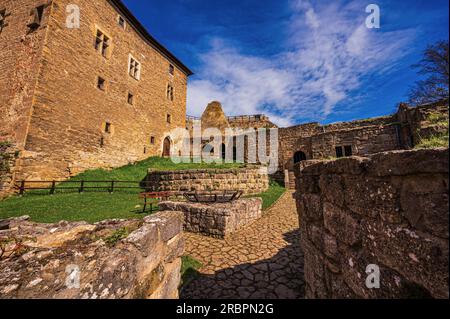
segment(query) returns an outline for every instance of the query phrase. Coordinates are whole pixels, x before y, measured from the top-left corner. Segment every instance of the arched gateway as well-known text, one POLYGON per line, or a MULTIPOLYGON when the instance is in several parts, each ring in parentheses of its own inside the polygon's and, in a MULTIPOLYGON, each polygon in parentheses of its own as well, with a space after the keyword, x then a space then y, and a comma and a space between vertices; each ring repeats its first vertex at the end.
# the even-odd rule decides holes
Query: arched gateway
POLYGON ((171 142, 170 137, 166 137, 164 140, 163 145, 163 152, 162 156, 165 157, 170 157, 171 153, 171 142))

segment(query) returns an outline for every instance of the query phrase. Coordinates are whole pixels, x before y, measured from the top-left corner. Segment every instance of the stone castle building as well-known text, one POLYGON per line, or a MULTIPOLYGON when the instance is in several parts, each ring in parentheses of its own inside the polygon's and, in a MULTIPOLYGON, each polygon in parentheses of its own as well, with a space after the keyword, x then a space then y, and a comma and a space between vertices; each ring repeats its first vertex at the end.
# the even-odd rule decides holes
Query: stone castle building
POLYGON ((187 67, 146 31, 120 0, 0 0, 0 141, 13 143, 18 155, 12 179, 42 180, 63 179, 87 169, 120 166, 152 156, 160 156, 171 148, 168 134, 174 127, 185 127, 187 79, 192 73, 187 67), (78 8, 80 13, 80 25, 73 24, 72 16, 78 8))

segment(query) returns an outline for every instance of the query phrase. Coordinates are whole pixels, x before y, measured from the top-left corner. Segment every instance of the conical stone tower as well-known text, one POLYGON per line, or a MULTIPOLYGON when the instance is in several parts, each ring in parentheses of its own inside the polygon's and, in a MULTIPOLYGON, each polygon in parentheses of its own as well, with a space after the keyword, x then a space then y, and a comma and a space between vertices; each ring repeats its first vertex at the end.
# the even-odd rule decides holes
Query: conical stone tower
POLYGON ((209 128, 216 128, 220 129, 223 134, 225 129, 230 127, 229 123, 222 108, 221 103, 217 101, 212 101, 214 102, 209 103, 201 117, 202 130, 209 128))

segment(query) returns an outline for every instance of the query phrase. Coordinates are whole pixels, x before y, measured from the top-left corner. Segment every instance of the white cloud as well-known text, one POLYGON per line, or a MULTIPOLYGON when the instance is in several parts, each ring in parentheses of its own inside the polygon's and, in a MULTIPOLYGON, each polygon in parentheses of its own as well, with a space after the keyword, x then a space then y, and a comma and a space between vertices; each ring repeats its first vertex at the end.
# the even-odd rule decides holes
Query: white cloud
POLYGON ((213 100, 221 100, 225 112, 230 115, 264 113, 268 115, 279 125, 283 126, 292 124, 300 118, 322 119, 331 114, 338 103, 356 98, 354 90, 363 91, 361 87, 366 76, 387 73, 406 52, 405 48, 412 39, 414 33, 410 30, 394 31, 376 31, 365 27, 365 4, 359 1, 354 1, 344 5, 337 2, 327 5, 312 3, 308 1, 296 1, 291 4, 292 15, 289 21, 290 25, 285 47, 281 49, 278 55, 268 58, 246 55, 222 39, 212 41, 210 50, 201 56, 202 66, 197 78, 190 82, 188 92, 188 112, 194 115, 200 115, 208 103, 213 100))

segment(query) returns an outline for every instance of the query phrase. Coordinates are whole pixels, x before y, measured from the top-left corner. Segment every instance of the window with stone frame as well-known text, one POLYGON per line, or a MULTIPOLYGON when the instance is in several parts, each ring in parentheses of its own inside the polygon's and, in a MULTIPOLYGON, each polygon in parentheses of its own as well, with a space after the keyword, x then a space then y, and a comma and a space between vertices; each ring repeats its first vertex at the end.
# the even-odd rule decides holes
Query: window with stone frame
POLYGON ((169 83, 167 86, 167 90, 166 95, 167 99, 171 100, 169 101, 174 101, 174 90, 173 85, 169 83))
POLYGON ((107 58, 109 56, 111 45, 111 39, 100 30, 97 29, 96 37, 95 38, 95 42, 94 46, 96 51, 101 53, 103 57, 107 58))
POLYGON ((174 75, 175 68, 174 67, 171 63, 169 66, 169 73, 170 75, 174 75))
POLYGON ((155 138, 156 137, 152 136, 150 138, 150 144, 154 145, 155 143, 155 138))
POLYGON ((141 63, 134 58, 134 57, 130 55, 129 60, 129 75, 135 79, 138 80, 140 80, 141 72, 141 63))
POLYGON ((112 133, 112 124, 109 122, 105 122, 105 130, 104 128, 105 133, 109 133, 108 134, 112 133))

